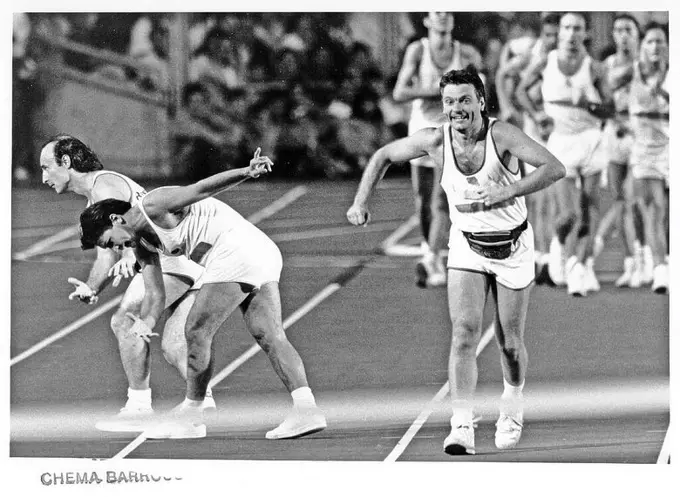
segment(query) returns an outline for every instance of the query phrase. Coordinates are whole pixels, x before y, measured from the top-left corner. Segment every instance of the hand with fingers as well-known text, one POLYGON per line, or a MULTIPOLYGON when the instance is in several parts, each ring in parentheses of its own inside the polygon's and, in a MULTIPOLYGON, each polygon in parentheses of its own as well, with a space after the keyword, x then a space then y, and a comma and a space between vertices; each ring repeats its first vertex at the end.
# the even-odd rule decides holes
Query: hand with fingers
POLYGON ((75 286, 75 290, 68 296, 69 300, 73 300, 77 298, 82 302, 92 305, 98 301, 98 297, 95 291, 90 288, 87 284, 75 278, 71 277, 66 281, 71 284, 75 286))
POLYGON ((254 154, 254 158, 250 160, 248 175, 252 178, 256 178, 263 174, 271 172, 271 168, 273 164, 272 160, 266 156, 260 156, 261 150, 259 146, 254 154))
POLYGON ((129 335, 133 335, 143 340, 148 343, 150 343, 151 338, 155 336, 159 336, 159 334, 152 331, 146 323, 138 316, 127 311, 126 316, 133 320, 133 324, 130 328, 128 332, 129 335))
POLYGON ((367 207, 364 205, 354 203, 348 210, 346 215, 349 222, 356 226, 367 225, 370 219, 370 214, 367 207))
POLYGON ((114 277, 112 284, 113 287, 117 287, 123 278, 132 278, 136 272, 136 259, 133 257, 124 256, 109 270, 108 275, 110 277, 114 277))

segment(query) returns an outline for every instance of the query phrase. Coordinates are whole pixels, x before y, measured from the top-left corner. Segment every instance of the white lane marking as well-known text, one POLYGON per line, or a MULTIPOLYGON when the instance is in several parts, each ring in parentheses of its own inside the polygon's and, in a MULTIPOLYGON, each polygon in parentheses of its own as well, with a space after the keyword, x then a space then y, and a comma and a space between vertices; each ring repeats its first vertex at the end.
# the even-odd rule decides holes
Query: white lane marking
POLYGON ((397 242, 407 235, 410 231, 418 225, 418 219, 416 215, 413 215, 406 221, 386 239, 381 243, 380 248, 381 250, 386 251, 397 242))
MULTIPOLYGON (((418 416, 384 461, 385 462, 395 462, 402 454, 415 436, 441 401, 445 398, 449 388, 448 380, 440 389, 425 407, 418 416)), ((494 335, 494 325, 492 324, 487 329, 481 338, 476 351, 476 357, 478 357, 491 340, 494 335)))
POLYGON ((297 186, 289 191, 271 204, 250 216, 248 219, 251 223, 256 224, 269 217, 275 214, 299 198, 307 193, 307 188, 303 186, 297 186))
POLYGON ((38 343, 11 359, 10 366, 13 366, 38 352, 54 342, 64 337, 105 313, 117 305, 122 299, 122 295, 120 295, 92 311, 64 328, 38 343))
POLYGON ((79 230, 78 224, 64 229, 45 239, 35 243, 25 250, 18 252, 13 255, 13 260, 20 260, 24 261, 35 255, 39 254, 50 248, 53 245, 78 234, 79 230))
POLYGON ((672 426, 669 422, 669 424, 662 446, 661 450, 656 462, 658 464, 670 464, 671 440, 671 428, 672 426))
POLYGON ((354 226, 346 226, 320 229, 287 233, 272 234, 268 236, 274 241, 278 242, 293 241, 325 237, 345 235, 356 235, 364 233, 386 231, 392 229, 395 223, 390 222, 384 223, 375 223, 359 230, 354 226))
MULTIPOLYGON (((40 342, 18 355, 10 361, 10 367, 36 353, 57 340, 64 337, 88 323, 114 307, 122 300, 123 296, 120 295, 98 308, 80 318, 70 325, 57 332, 40 342)), ((255 224, 273 215, 306 193, 306 188, 302 187, 296 187, 268 206, 252 214, 248 219, 251 223, 255 224)), ((53 239, 50 244, 45 245, 45 240, 39 250, 45 250, 59 241, 57 235, 63 237, 65 230, 50 238, 53 239)), ((76 234, 79 228, 75 226, 76 234)))
POLYGON ((53 235, 55 233, 55 229, 62 228, 63 230, 63 226, 45 226, 41 227, 36 227, 14 228, 12 230, 11 239, 16 239, 36 237, 49 235, 53 235))

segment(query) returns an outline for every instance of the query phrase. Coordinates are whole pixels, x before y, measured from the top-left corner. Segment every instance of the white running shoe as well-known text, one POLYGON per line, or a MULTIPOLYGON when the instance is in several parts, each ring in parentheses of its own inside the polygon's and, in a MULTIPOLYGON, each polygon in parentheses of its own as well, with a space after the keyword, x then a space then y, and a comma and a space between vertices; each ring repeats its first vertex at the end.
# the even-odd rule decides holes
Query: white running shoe
POLYGON ((636 268, 635 265, 635 259, 632 257, 624 257, 624 269, 623 273, 615 282, 615 286, 618 288, 629 286, 631 286, 631 282, 636 268))
POLYGON ((430 287, 438 287, 445 286, 447 282, 447 271, 445 266, 440 256, 435 256, 432 266, 432 271, 431 271, 426 284, 430 287))
POLYGON ((457 455, 475 454, 474 427, 470 424, 464 424, 452 427, 450 434, 446 438, 443 444, 443 449, 446 454, 454 456, 457 455))
POLYGON ((565 275, 564 246, 558 242, 557 237, 553 237, 550 244, 549 251, 548 273, 550 277, 555 284, 559 286, 564 285, 566 280, 565 275))
POLYGON ((585 266, 574 257, 573 256, 567 264, 567 288, 568 294, 572 296, 583 297, 587 295, 584 282, 585 276, 585 266))
POLYGON ((207 433, 207 429, 203 419, 203 411, 202 407, 190 407, 186 406, 182 403, 173 409, 165 419, 145 431, 144 436, 149 439, 185 439, 204 438, 207 433))
POLYGON ((592 292, 598 292, 601 288, 598 280, 594 271, 594 263, 592 258, 588 258, 585 265, 584 282, 583 282, 585 293, 592 292))
POLYGON ((664 294, 668 292, 669 281, 668 272, 668 266, 665 264, 659 264, 654 268, 653 275, 652 291, 656 292, 654 293, 664 294))
POLYGON ((144 432, 144 436, 148 439, 189 439, 202 438, 206 437, 207 432, 206 425, 203 423, 186 420, 175 420, 162 422, 144 432))
POLYGON ((498 449, 504 450, 514 448, 518 443, 522 434, 523 424, 523 414, 521 410, 514 413, 505 413, 501 411, 500 416, 496 424, 497 429, 495 435, 495 444, 498 449))
POLYGON ((300 437, 321 431, 327 427, 327 423, 324 415, 318 407, 314 406, 312 407, 293 407, 293 409, 280 425, 272 430, 268 431, 265 436, 268 439, 287 439, 300 437))
POLYGON ((154 410, 149 406, 135 406, 126 404, 126 406, 120 409, 119 413, 107 419, 96 422, 95 428, 101 431, 112 432, 141 432, 148 428, 149 424, 153 418, 154 410))

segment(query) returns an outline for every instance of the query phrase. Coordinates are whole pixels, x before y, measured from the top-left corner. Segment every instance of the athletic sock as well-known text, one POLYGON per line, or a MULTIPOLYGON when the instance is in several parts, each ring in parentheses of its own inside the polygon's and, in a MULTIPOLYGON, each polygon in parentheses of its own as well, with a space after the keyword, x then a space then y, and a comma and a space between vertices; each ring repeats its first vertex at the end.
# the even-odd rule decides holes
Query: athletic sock
POLYGON ((316 405, 314 395, 309 387, 301 387, 292 391, 291 394, 293 401, 294 407, 315 407, 316 405))
POLYGON ((150 388, 142 390, 138 390, 130 388, 129 387, 127 392, 128 400, 125 406, 130 407, 151 407, 152 401, 152 392, 150 388))
POLYGON ((451 423, 452 428, 456 428, 459 426, 473 426, 473 409, 471 404, 467 401, 461 400, 453 401, 451 423))
POLYGON ((503 381, 504 385, 504 391, 502 395, 503 400, 504 399, 517 398, 521 398, 524 385, 524 380, 520 385, 516 386, 510 384, 504 377, 503 381))
POLYGON ((200 408, 203 402, 202 400, 194 400, 190 399, 186 396, 183 402, 182 401, 182 405, 183 407, 194 408, 200 408))

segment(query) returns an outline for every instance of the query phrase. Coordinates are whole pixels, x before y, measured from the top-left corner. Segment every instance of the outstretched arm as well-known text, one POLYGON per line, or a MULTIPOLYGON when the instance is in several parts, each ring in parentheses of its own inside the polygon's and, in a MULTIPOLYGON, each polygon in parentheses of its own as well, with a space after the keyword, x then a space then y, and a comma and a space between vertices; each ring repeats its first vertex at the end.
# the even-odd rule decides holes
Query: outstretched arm
POLYGON ((395 141, 379 149, 371 158, 364 172, 353 203, 347 213, 348 220, 355 225, 361 225, 367 223, 370 217, 367 206, 369 198, 379 181, 384 175, 390 165, 395 162, 403 162, 427 155, 438 139, 439 134, 441 134, 441 128, 425 128, 412 135, 395 141))
POLYGON ((190 185, 173 189, 172 195, 156 195, 145 197, 144 202, 144 208, 151 217, 158 213, 175 212, 187 206, 215 195, 227 188, 250 178, 256 178, 271 171, 273 163, 269 157, 259 155, 262 149, 258 148, 248 167, 240 168, 226 171, 216 174, 190 185))

